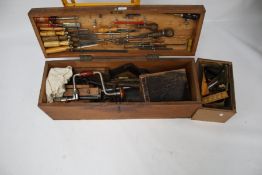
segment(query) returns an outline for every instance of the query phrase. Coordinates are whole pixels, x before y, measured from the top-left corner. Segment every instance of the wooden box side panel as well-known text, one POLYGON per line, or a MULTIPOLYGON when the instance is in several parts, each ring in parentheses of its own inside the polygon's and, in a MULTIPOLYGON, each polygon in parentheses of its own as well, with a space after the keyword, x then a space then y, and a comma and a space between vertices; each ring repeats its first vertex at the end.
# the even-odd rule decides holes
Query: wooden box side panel
POLYGON ((48 115, 55 120, 73 120, 90 119, 94 120, 99 119, 146 119, 169 118, 190 118, 195 111, 202 105, 198 104, 188 102, 190 103, 176 104, 149 104, 145 103, 127 104, 102 104, 104 105, 99 104, 95 105, 91 104, 66 105, 51 105, 39 104, 39 107, 48 115))
POLYGON ((232 110, 215 109, 209 108, 199 108, 194 114, 192 118, 194 120, 208 121, 213 122, 218 122, 223 123, 225 122, 233 116, 236 112, 232 110))
POLYGON ((38 106, 53 119, 66 120, 89 119, 107 119, 150 118, 178 118, 191 117, 194 112, 201 106, 197 80, 196 79, 196 72, 194 69, 194 59, 182 58, 184 59, 166 60, 156 60, 152 61, 146 60, 135 60, 125 61, 121 60, 99 61, 84 62, 78 61, 47 61, 45 65, 38 106), (191 77, 189 81, 191 85, 192 101, 172 102, 146 103, 142 102, 116 103, 90 103, 86 102, 58 103, 54 103, 50 104, 46 103, 45 84, 49 69, 53 67, 65 67, 70 65, 74 68, 80 68, 82 69, 87 67, 94 68, 104 67, 113 68, 129 62, 131 62, 139 67, 149 68, 152 72, 178 69, 186 66, 188 77, 191 77))

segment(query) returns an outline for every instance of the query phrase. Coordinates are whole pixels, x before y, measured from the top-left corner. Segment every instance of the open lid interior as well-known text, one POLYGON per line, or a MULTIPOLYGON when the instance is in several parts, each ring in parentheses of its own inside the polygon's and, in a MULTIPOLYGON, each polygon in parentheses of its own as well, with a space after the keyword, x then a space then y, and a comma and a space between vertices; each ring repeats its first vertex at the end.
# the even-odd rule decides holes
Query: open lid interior
POLYGON ((120 7, 116 6, 84 7, 48 8, 35 8, 30 10, 29 16, 36 35, 42 50, 46 58, 69 57, 79 57, 83 55, 89 55, 95 57, 144 57, 149 55, 168 56, 194 56, 196 51, 199 38, 203 22, 205 11, 204 6, 198 5, 190 6, 156 5, 158 6, 145 5, 141 6, 132 6, 120 7))

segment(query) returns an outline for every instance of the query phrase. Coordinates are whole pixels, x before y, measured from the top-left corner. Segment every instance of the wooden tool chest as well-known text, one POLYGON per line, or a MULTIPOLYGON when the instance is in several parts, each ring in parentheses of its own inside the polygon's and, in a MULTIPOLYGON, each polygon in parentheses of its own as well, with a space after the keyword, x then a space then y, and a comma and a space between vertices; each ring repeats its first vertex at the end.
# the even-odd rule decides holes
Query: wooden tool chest
MULTIPOLYGON (((56 120, 101 119, 177 118, 191 118, 196 120, 224 122, 236 112, 235 103, 232 64, 228 62, 200 59, 196 63, 194 58, 183 56, 194 56, 196 51, 204 18, 205 10, 204 6, 198 5, 185 6, 181 5, 144 5, 136 6, 99 6, 52 8, 33 8, 28 14, 43 53, 47 60, 45 64, 38 104, 40 108, 52 118, 56 120), (99 79, 99 71, 107 87, 116 81, 107 80, 107 74, 119 69, 122 65, 142 70, 147 70, 145 74, 132 77, 132 84, 137 90, 133 92, 127 86, 123 87, 119 85, 127 75, 117 77, 119 87, 114 84, 114 92, 119 91, 117 98, 107 96, 106 92, 101 83, 98 87, 91 85, 76 85, 79 99, 72 98, 68 102, 59 101, 49 102, 46 95, 47 79, 52 68, 62 68, 71 67, 74 75, 98 74, 94 77, 99 79), (219 94, 222 99, 219 104, 203 104, 203 74, 219 70, 228 70, 223 75, 229 78, 225 85, 226 93, 224 97, 219 94), (83 89, 91 87, 94 91, 100 95, 96 100, 81 100, 80 96, 88 92, 83 89), (76 59, 53 61, 48 61, 49 58, 64 58, 66 57, 75 57, 81 59, 76 59), (181 96, 180 90, 175 88, 179 86, 182 92, 186 94, 181 96), (150 98, 144 98, 145 92, 150 98), (174 75, 178 78, 172 82, 174 75), (89 71, 82 74, 83 71, 89 71), (154 98, 149 96, 153 94, 154 98), (132 95, 134 93, 140 95, 132 95)), ((72 91, 73 85, 66 84, 66 88, 72 88, 63 94, 75 95, 72 91)), ((212 77, 209 73, 207 78, 212 77)))

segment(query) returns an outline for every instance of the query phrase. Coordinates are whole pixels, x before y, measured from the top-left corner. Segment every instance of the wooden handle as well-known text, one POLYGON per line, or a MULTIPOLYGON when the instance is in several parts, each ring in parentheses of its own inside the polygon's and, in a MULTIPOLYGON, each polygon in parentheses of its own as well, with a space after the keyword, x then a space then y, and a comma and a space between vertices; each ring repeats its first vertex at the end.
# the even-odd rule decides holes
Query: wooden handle
POLYGON ((205 74, 203 70, 202 82, 201 87, 201 95, 204 96, 208 95, 209 93, 208 85, 207 84, 205 74))
POLYGON ((54 27, 53 24, 47 23, 37 23, 37 27, 54 27))
POLYGON ((40 27, 40 30, 47 31, 63 31, 66 30, 62 27, 40 27))
POLYGON ((53 47, 64 46, 68 46, 69 45, 69 41, 51 41, 47 42, 44 42, 44 47, 53 47))
POLYGON ((71 48, 68 46, 61 46, 59 47, 55 47, 46 49, 46 53, 48 54, 53 53, 63 52, 68 50, 69 49, 71 48))
POLYGON ((202 97, 202 104, 206 104, 214 102, 220 100, 230 97, 229 96, 227 92, 228 91, 222 91, 224 92, 219 92, 215 94, 210 95, 205 97, 202 97))
POLYGON ((42 37, 42 41, 44 42, 49 41, 63 41, 68 39, 69 38, 65 35, 63 36, 52 36, 42 37))
POLYGON ((49 18, 47 17, 36 17, 34 18, 37 23, 45 23, 43 22, 48 23, 49 22, 49 18))
POLYGON ((40 34, 40 36, 56 36, 56 32, 54 31, 41 31, 40 34))
POLYGON ((40 31, 40 36, 56 36, 57 35, 62 36, 68 33, 64 31, 40 31))
POLYGON ((113 32, 115 32, 119 29, 115 27, 111 28, 103 27, 101 28, 99 28, 97 32, 100 33, 113 32))
POLYGON ((67 32, 63 31, 59 31, 55 32, 57 34, 55 35, 59 35, 62 36, 67 34, 67 32))
POLYGON ((187 47, 187 51, 189 51, 190 53, 192 46, 193 41, 194 40, 190 39, 188 41, 187 47))

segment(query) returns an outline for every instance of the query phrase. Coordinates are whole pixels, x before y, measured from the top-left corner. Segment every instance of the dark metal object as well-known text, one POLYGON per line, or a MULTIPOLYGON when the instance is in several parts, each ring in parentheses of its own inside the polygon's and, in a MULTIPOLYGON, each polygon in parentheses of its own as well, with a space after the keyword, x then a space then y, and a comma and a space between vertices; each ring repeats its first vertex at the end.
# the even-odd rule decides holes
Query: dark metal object
POLYGON ((199 14, 185 13, 180 15, 182 16, 181 17, 185 19, 186 20, 190 20, 188 19, 194 20, 198 20, 200 16, 199 14))
POLYGON ((135 17, 140 17, 142 15, 140 14, 126 14, 126 16, 125 14, 126 18, 131 19, 135 17))
POLYGON ((112 69, 109 71, 111 78, 115 78, 118 75, 124 72, 129 72, 133 74, 137 77, 139 77, 139 75, 146 73, 148 73, 148 70, 144 69, 141 69, 136 66, 132 63, 128 63, 126 64, 125 64, 114 69, 112 69))
POLYGON ((181 70, 175 70, 162 72, 154 73, 150 74, 140 75, 140 80, 143 94, 146 102, 150 102, 171 101, 185 101, 190 100, 191 97, 190 93, 189 86, 185 69, 181 70))
POLYGON ((156 23, 146 23, 142 24, 138 24, 137 27, 138 28, 143 28, 148 29, 155 32, 158 31, 158 24, 156 23))
POLYGON ((93 50, 80 49, 76 49, 74 48, 70 51, 77 52, 108 52, 112 53, 110 52, 119 53, 128 53, 128 50, 97 50, 99 49, 93 50))
POLYGON ((173 37, 175 33, 173 29, 171 28, 165 28, 167 29, 160 30, 156 32, 147 33, 136 36, 133 36, 133 38, 145 38, 150 37, 154 38, 165 37, 173 37))
POLYGON ((227 88, 228 76, 228 66, 226 65, 219 65, 215 64, 213 65, 209 65, 205 66, 205 74, 208 80, 208 89, 212 91, 221 91, 226 89, 227 88), (223 85, 224 86, 219 86, 219 85, 223 85))

